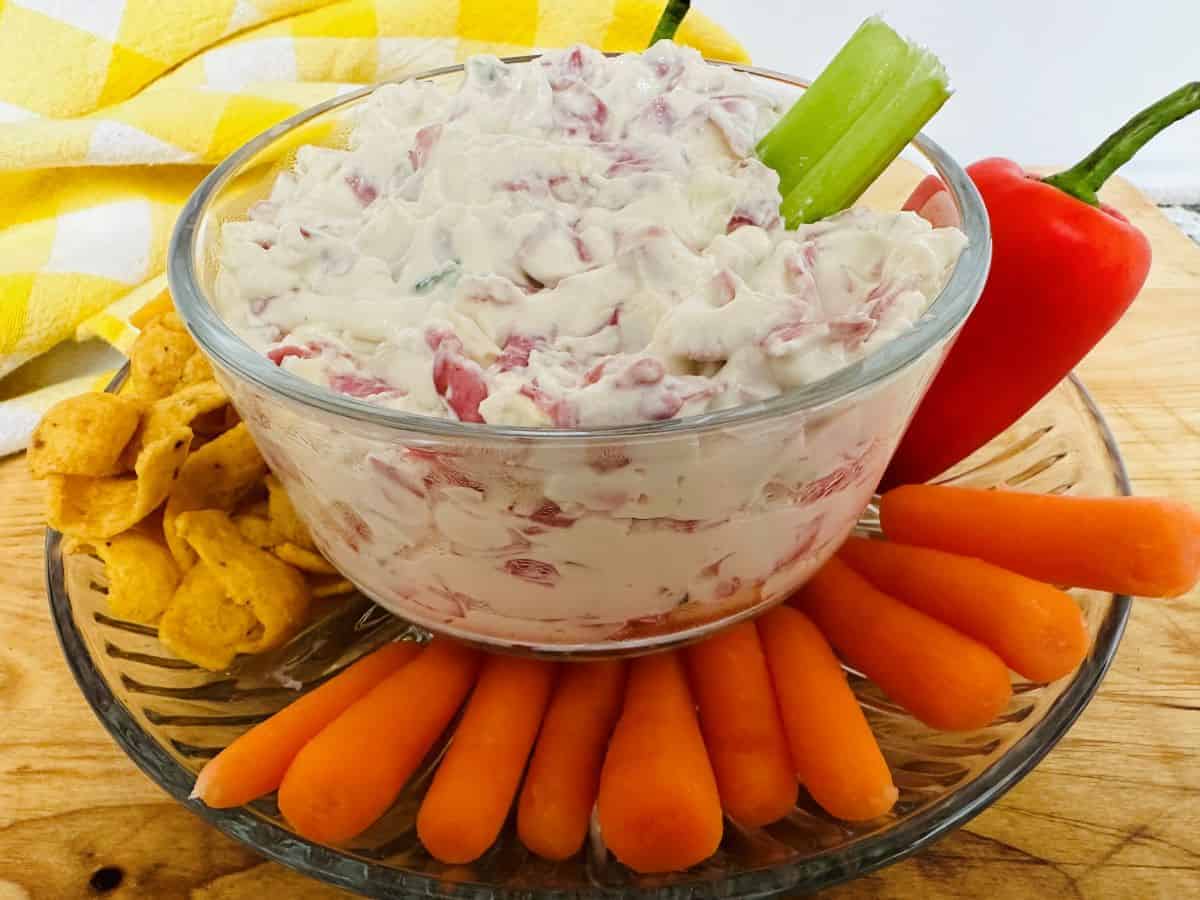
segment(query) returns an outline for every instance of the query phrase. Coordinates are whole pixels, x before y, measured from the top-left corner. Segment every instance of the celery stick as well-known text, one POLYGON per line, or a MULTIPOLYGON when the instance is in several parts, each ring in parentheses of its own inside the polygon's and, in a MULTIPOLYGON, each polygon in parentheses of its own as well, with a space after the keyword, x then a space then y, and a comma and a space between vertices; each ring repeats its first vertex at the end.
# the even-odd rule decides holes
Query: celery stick
POLYGON ((941 64, 933 55, 919 50, 918 64, 903 82, 881 93, 862 115, 819 160, 806 171, 785 198, 781 206, 781 214, 789 226, 815 221, 840 211, 853 203, 900 153, 911 139, 944 103, 949 95, 946 76, 941 64))
POLYGON ((867 19, 820 76, 758 145, 759 158, 780 173, 781 213, 790 228, 830 215, 851 205, 899 153, 949 97, 948 79, 940 61, 930 52, 907 42, 878 18, 867 19))
POLYGON ((780 175, 780 194, 785 198, 800 179, 851 127, 882 91, 906 78, 914 64, 909 44, 879 18, 873 16, 864 22, 819 76, 764 138, 759 143, 757 153, 760 159, 780 175))

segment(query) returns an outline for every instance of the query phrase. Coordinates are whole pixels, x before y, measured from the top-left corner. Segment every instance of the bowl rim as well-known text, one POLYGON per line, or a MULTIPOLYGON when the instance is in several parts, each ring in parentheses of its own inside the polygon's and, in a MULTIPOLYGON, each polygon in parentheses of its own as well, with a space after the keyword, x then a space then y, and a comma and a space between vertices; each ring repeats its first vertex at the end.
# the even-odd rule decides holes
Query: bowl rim
MULTIPOLYGON (((51 618, 68 667, 93 712, 118 745, 143 772, 182 805, 224 833, 274 861, 319 880, 365 896, 381 898, 435 897, 447 900, 529 900, 538 896, 558 900, 611 900, 615 891, 597 886, 581 889, 496 888, 475 882, 454 882, 395 868, 306 840, 257 815, 251 808, 211 809, 191 796, 195 776, 160 747, 138 723, 131 711, 113 692, 94 661, 75 622, 62 563, 62 534, 47 528, 45 544, 45 575, 51 618), (363 894, 364 878, 370 878, 370 894, 363 894)), ((974 779, 882 833, 866 834, 840 847, 817 856, 754 869, 721 878, 699 878, 659 888, 624 888, 620 896, 648 900, 683 900, 699 896, 766 898, 802 886, 805 891, 824 889, 905 859, 960 827, 1001 798, 1044 758, 1088 706, 1117 653, 1132 605, 1130 596, 1113 594, 1089 652, 1064 690, 1049 704, 1044 717, 974 779)), ((1117 443, 1095 401, 1073 373, 1068 378, 1098 430, 1112 463, 1116 489, 1126 496, 1133 492, 1117 443)))
MULTIPOLYGON (((209 210, 224 188, 265 148, 312 120, 367 97, 384 85, 436 78, 464 71, 462 63, 358 88, 297 113, 247 142, 208 173, 186 202, 176 222, 168 247, 167 270, 169 287, 183 321, 202 350, 220 366, 271 394, 330 415, 430 436, 490 442, 530 441, 560 445, 687 436, 825 407, 865 391, 911 365, 962 325, 981 293, 991 261, 991 239, 987 212, 979 193, 963 168, 933 140, 921 132, 910 142, 948 186, 968 242, 945 285, 915 325, 869 355, 817 381, 761 401, 712 412, 657 422, 589 428, 555 428, 468 423, 394 410, 335 393, 285 371, 245 343, 219 315, 201 285, 197 267, 209 210)), ((706 58, 704 62, 796 88, 807 88, 806 80, 768 69, 706 58)), ((536 53, 503 58, 505 63, 528 63, 544 54, 536 53)))

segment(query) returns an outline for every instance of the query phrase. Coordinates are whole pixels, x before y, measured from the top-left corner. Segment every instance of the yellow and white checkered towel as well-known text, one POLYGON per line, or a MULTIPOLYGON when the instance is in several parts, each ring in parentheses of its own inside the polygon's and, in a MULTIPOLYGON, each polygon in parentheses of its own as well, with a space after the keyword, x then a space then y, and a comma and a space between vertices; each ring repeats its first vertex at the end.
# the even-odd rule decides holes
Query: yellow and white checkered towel
MULTIPOLYGON (((6 388, 5 374, 66 341, 99 338, 124 351, 135 336, 127 314, 165 289, 164 262, 170 231, 183 202, 208 169, 241 144, 283 118, 355 86, 417 73, 483 52, 510 55, 583 41, 606 50, 636 50, 645 47, 664 0, 167 0, 0 0, 0 331, 0 456, 23 448, 40 413, 63 395, 95 386, 97 374, 50 370, 49 384, 6 388)), ((746 60, 745 51, 724 30, 692 10, 676 37, 712 58, 746 60)))

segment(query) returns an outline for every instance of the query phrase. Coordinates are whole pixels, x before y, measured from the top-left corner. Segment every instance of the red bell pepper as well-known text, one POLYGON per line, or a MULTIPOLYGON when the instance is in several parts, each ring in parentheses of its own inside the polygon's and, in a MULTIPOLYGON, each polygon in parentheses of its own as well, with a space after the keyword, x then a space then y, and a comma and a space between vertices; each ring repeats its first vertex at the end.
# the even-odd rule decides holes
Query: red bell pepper
MULTIPOLYGON (((983 293, 920 406, 886 473, 882 487, 925 481, 943 472, 1010 426, 1057 384, 1120 319, 1139 292, 1149 272, 1152 252, 1147 238, 1117 210, 1098 201, 1096 193, 1107 178, 1160 130, 1200 107, 1200 82, 1193 82, 1162 99, 1136 115, 1075 167, 1044 179, 1027 173, 1016 163, 1000 158, 985 159, 966 168, 984 201, 990 219, 993 247, 991 268, 983 293)), ((931 176, 916 189, 905 206, 942 225, 953 209, 940 181, 931 176)))

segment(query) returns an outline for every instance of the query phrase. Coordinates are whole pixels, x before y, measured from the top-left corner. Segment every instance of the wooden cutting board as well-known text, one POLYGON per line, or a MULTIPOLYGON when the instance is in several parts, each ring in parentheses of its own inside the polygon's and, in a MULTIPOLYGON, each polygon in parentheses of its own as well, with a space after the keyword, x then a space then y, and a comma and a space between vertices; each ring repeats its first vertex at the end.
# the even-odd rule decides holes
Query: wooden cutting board
MULTIPOLYGON (((1200 596, 1180 601, 1138 601, 1115 664, 1094 701, 1063 741, 1027 779, 970 824, 914 858, 828 892, 830 898, 1089 898, 1200 898, 1200 596)), ((265 861, 173 803, 129 762, 95 720, 62 661, 48 616, 42 576, 42 487, 30 481, 20 458, 0 462, 0 899, 67 900, 84 897, 252 900, 268 895, 300 900, 348 896, 265 861)), ((1172 495, 1200 505, 1200 251, 1129 185, 1118 180, 1105 194, 1153 239, 1155 262, 1148 285, 1129 315, 1081 367, 1081 375, 1108 417, 1138 492, 1172 495)))

